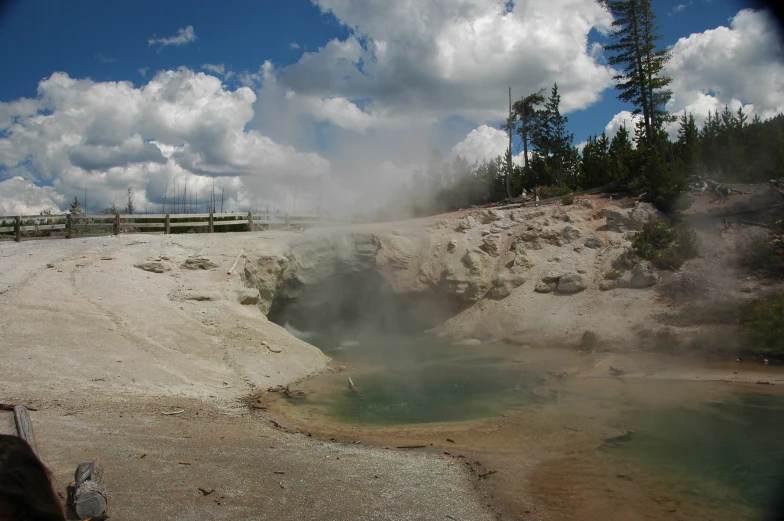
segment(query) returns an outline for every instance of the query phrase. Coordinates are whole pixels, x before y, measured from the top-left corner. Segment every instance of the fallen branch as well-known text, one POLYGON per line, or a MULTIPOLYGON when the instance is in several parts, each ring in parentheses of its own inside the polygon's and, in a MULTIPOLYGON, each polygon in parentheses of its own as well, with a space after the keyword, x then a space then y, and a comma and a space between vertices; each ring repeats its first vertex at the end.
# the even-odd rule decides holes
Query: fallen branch
POLYGON ((175 415, 180 414, 185 412, 185 410, 183 409, 178 409, 180 410, 171 411, 167 411, 161 412, 161 414, 166 415, 175 415))
POLYGON ((775 229, 778 225, 782 223, 782 220, 777 221, 772 223, 759 223, 751 221, 742 220, 738 221, 740 222, 747 225, 762 227, 770 229, 775 229))
POLYGON ((228 271, 228 274, 231 275, 237 264, 239 260, 242 255, 243 251, 243 249, 241 249, 235 262, 232 266, 228 271))
MULTIPOLYGON (((9 411, 13 411, 15 407, 16 407, 21 404, 18 404, 0 403, 0 410, 9 411)), ((28 406, 24 406, 30 411, 36 411, 39 409, 28 406)))

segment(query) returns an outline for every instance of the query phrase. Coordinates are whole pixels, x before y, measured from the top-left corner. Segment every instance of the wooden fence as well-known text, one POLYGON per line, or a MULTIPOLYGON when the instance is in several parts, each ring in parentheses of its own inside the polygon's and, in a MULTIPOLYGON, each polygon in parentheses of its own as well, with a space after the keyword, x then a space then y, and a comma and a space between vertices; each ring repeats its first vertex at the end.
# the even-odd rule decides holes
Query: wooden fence
POLYGON ((0 223, 12 221, 13 226, 0 226, 0 234, 13 232, 15 242, 21 242, 23 232, 34 232, 64 230, 64 238, 70 238, 84 230, 104 230, 115 235, 145 231, 170 234, 172 228, 206 228, 206 232, 213 233, 216 227, 242 225, 245 231, 252 231, 254 226, 269 228, 280 226, 307 226, 324 222, 319 215, 295 215, 272 213, 255 214, 249 212, 245 214, 228 213, 174 214, 71 214, 0 216, 0 223))

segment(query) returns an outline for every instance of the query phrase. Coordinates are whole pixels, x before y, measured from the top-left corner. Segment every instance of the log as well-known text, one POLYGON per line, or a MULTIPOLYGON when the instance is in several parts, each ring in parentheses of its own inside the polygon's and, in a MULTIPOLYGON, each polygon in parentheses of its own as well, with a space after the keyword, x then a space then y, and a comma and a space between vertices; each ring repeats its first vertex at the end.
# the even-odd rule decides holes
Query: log
POLYGON ((16 405, 13 410, 15 423, 18 436, 26 441, 38 456, 38 450, 33 428, 32 422, 29 416, 27 407, 20 405, 16 405))
POLYGON ((80 519, 99 518, 106 514, 107 504, 107 497, 103 477, 103 469, 99 463, 98 458, 92 462, 88 462, 79 464, 75 473, 73 499, 73 508, 80 519))

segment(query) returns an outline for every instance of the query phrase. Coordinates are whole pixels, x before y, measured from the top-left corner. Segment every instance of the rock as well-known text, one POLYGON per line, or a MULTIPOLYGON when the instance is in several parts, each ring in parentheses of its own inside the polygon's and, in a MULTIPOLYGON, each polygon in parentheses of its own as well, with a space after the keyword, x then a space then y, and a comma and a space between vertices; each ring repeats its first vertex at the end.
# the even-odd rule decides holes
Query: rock
POLYGON ((586 270, 581 268, 578 268, 577 271, 578 274, 586 274, 586 270))
POLYGON ((625 234, 624 238, 629 241, 633 241, 637 234, 638 233, 634 231, 630 231, 625 234))
POLYGON ((137 268, 141 269, 145 271, 156 273, 163 273, 167 271, 170 271, 171 267, 167 263, 159 261, 153 261, 133 265, 137 268))
POLYGON ((486 252, 493 257, 496 257, 500 255, 499 237, 493 235, 489 235, 484 238, 482 242, 481 249, 486 252))
POLYGON ((456 250, 457 246, 457 242, 455 239, 451 239, 453 240, 450 240, 447 246, 447 252, 452 253, 456 250))
POLYGON ((644 223, 651 217, 663 220, 667 218, 655 206, 649 203, 641 202, 637 202, 633 209, 610 210, 606 209, 602 211, 602 216, 606 218, 606 229, 618 232, 622 232, 627 229, 634 230, 641 230, 644 223))
POLYGON ((482 253, 475 251, 469 251, 463 257, 461 261, 466 268, 468 268, 469 272, 476 275, 481 275, 484 269, 484 257, 482 253))
POLYGON ((534 263, 524 250, 520 249, 515 252, 515 257, 513 261, 511 266, 512 270, 516 272, 528 270, 534 266, 534 263))
POLYGON ((500 221, 504 219, 504 215, 497 210, 489 209, 480 213, 478 217, 482 224, 488 224, 493 222, 500 221))
POLYGON ((55 267, 55 265, 51 263, 47 263, 46 267, 51 269, 55 267))
POLYGON ((575 201, 578 205, 589 209, 594 207, 593 203, 589 200, 580 198, 575 201))
POLYGON ((187 269, 194 270, 198 269, 207 270, 211 270, 217 268, 217 264, 205 258, 190 258, 185 260, 181 266, 182 268, 187 269))
POLYGON ((465 339, 457 343, 457 345, 466 346, 476 346, 481 345, 481 341, 477 339, 465 339))
POLYGON ((656 270, 650 262, 644 260, 637 263, 632 270, 632 276, 627 285, 632 288, 643 288, 652 286, 659 282, 660 277, 656 270))
POLYGON ((754 289, 752 287, 748 286, 745 286, 740 288, 740 291, 746 293, 753 293, 754 289))
POLYGON ((541 278, 541 281, 545 283, 557 283, 563 275, 564 274, 560 272, 556 272, 552 271, 554 272, 550 272, 541 278))
POLYGON ((571 242, 576 239, 580 237, 581 235, 580 231, 568 225, 564 227, 562 233, 563 237, 567 243, 571 242))
POLYGON ((632 269, 636 265, 638 261, 638 256, 630 249, 628 249, 612 261, 612 267, 619 270, 627 270, 632 269))
POLYGON ((597 237, 593 236, 592 236, 585 240, 584 246, 593 249, 597 249, 602 247, 603 245, 602 241, 597 237))
POLYGON ((616 288, 620 285, 619 284, 617 280, 605 280, 600 284, 599 289, 602 291, 608 291, 616 288))
POLYGON ((588 350, 595 349, 593 348, 597 347, 599 342, 598 337, 593 331, 585 331, 581 338, 580 345, 581 349, 588 350))
POLYGON ((572 250, 578 253, 582 253, 584 249, 582 246, 575 246, 572 250))
POLYGON ((513 223, 509 221, 505 222, 499 222, 494 222, 491 226, 491 232, 495 233, 499 233, 508 229, 513 226, 513 223))
POLYGON ((476 226, 476 221, 470 216, 465 216, 459 220, 455 229, 460 232, 464 232, 473 228, 476 226))
POLYGON ((558 281, 557 288, 558 293, 572 294, 580 292, 587 288, 587 283, 584 277, 581 274, 575 273, 562 276, 558 281))
POLYGON ((260 291, 256 288, 244 288, 237 291, 237 301, 242 305, 255 305, 259 303, 260 297, 260 291))
POLYGON ((554 282, 540 282, 536 284, 534 291, 538 293, 551 293, 555 291, 557 284, 554 282))
POLYGON ((488 294, 489 297, 493 299, 498 300, 505 298, 511 294, 513 290, 525 283, 526 278, 520 275, 510 274, 499 274, 493 282, 493 286, 488 294))
POLYGON ((527 216, 525 211, 520 210, 518 211, 513 211, 510 216, 512 220, 519 223, 527 221, 527 216))
POLYGON ((175 291, 169 294, 169 299, 175 301, 211 301, 220 300, 220 296, 215 292, 207 290, 192 290, 181 290, 175 291))

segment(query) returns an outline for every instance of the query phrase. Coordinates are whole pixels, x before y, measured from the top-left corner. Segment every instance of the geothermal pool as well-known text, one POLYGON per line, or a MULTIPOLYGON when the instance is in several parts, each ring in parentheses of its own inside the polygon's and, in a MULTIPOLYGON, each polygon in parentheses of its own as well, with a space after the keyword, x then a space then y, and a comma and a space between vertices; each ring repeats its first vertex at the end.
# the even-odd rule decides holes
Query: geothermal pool
POLYGON ((665 519, 758 519, 781 491, 784 450, 784 394, 773 386, 712 382, 573 376, 583 368, 592 367, 602 355, 581 353, 571 349, 541 348, 489 344, 465 346, 424 335, 401 335, 354 332, 349 335, 311 335, 305 340, 319 347, 334 360, 334 370, 296 386, 309 392, 305 398, 288 398, 270 392, 270 412, 286 419, 303 430, 327 438, 357 439, 390 446, 421 445, 434 452, 462 450, 468 455, 495 463, 499 473, 496 482, 489 483, 491 494, 508 510, 523 509, 521 489, 531 496, 563 493, 591 503, 592 513, 580 517, 580 507, 562 519, 587 519, 599 515, 607 519, 637 518, 620 510, 619 501, 638 511, 640 518, 665 519), (560 484, 562 465, 570 479, 582 472, 586 476, 553 492, 545 486, 549 479, 560 484), (527 488, 521 478, 525 473, 538 484, 527 488), (351 377, 356 389, 350 391, 347 378, 351 377), (504 470, 516 478, 503 480, 504 470), (651 499, 654 511, 644 505, 651 499), (533 471, 531 461, 539 462, 533 471))

